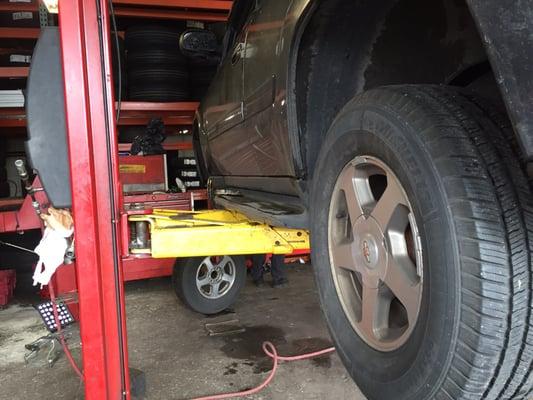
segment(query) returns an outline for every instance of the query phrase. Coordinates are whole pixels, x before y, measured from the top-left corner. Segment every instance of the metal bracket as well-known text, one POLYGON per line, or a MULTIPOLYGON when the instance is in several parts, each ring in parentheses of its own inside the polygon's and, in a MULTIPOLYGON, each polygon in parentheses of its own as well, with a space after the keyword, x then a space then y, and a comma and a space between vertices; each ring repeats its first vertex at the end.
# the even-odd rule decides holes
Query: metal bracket
POLYGON ((39 12, 38 10, 40 27, 42 28, 50 25, 50 19, 48 11, 44 3, 40 3, 39 6, 39 12))

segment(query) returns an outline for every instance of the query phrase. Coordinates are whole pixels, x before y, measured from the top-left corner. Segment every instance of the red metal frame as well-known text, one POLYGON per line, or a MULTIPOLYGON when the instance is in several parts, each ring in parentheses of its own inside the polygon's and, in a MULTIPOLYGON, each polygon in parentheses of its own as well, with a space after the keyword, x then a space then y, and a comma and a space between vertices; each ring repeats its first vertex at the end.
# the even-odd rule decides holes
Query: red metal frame
POLYGON ((35 39, 35 40, 39 37, 40 33, 40 28, 24 28, 4 27, 0 27, 0 39, 35 39))
POLYGON ((141 102, 123 101, 121 104, 121 112, 135 112, 133 111, 142 112, 153 112, 157 113, 164 112, 170 112, 174 114, 181 112, 187 115, 193 115, 198 108, 200 102, 141 102))
MULTIPOLYGON (((146 125, 152 117, 161 118, 166 126, 192 126, 195 112, 198 106, 198 102, 183 102, 161 103, 139 102, 128 102, 126 101, 121 103, 120 120, 118 125, 146 125)), ((24 108, 0 108, 0 127, 22 127, 26 126, 26 117, 24 108)), ((0 76, 5 75, 11 77, 17 74, 27 74, 27 67, 18 67, 14 68, 8 67, 0 67, 0 76)))
POLYGON ((122 263, 115 249, 120 249, 120 235, 113 235, 119 228, 117 217, 121 204, 121 195, 118 189, 118 156, 114 118, 113 104, 109 46, 109 23, 106 2, 83 0, 61 0, 59 4, 59 20, 65 91, 66 118, 73 197, 73 212, 76 222, 75 228, 77 260, 76 271, 80 311, 80 327, 82 343, 83 367, 85 373, 85 399, 91 400, 130 398, 128 368, 127 341, 122 273, 122 263), (107 137, 113 138, 110 149, 107 137))
POLYGON ((29 71, 29 67, 0 67, 0 78, 26 78, 28 75, 29 71))
POLYGON ((225 22, 228 18, 228 14, 222 13, 214 13, 194 11, 182 11, 138 8, 126 7, 117 7, 115 10, 115 15, 124 17, 143 18, 163 19, 180 20, 193 20, 209 22, 225 22))
POLYGON ((119 123, 121 125, 146 125, 150 119, 154 117, 163 118, 163 122, 168 126, 173 125, 177 125, 188 126, 192 125, 195 112, 198 107, 199 102, 172 102, 168 103, 130 102, 121 102, 120 111, 121 117, 119 123))
POLYGON ((233 1, 221 0, 113 0, 113 4, 120 5, 152 6, 164 7, 183 8, 230 11, 232 6, 233 1))
POLYGON ((232 1, 222 0, 114 0, 115 8, 115 14, 118 16, 144 18, 167 19, 208 21, 211 22, 227 20, 232 6, 232 1))
POLYGON ((38 12, 39 10, 39 5, 34 3, 0 3, 0 12, 38 12))

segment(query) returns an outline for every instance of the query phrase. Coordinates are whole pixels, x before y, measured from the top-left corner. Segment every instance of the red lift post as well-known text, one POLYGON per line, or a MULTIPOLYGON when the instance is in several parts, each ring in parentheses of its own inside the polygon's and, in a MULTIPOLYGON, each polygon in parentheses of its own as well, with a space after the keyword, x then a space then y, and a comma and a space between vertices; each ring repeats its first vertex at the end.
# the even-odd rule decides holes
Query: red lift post
POLYGON ((61 0, 59 6, 59 20, 65 91, 66 119, 73 198, 77 260, 76 268, 79 300, 83 363, 85 378, 85 399, 96 400, 130 398, 129 388, 127 340, 121 258, 119 252, 121 247, 120 222, 119 218, 122 201, 118 180, 118 149, 112 91, 109 28, 109 17, 106 2, 97 0, 61 0))

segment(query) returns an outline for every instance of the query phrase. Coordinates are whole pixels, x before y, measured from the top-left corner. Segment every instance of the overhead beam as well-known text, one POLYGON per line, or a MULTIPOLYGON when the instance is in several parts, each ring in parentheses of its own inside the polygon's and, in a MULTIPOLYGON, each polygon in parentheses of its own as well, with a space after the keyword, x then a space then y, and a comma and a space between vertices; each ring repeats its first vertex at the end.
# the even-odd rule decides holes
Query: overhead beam
POLYGON ((157 9, 136 8, 120 7, 115 8, 115 15, 122 17, 149 18, 167 20, 191 20, 209 22, 224 22, 228 20, 228 15, 224 13, 218 13, 195 11, 180 11, 157 9))
POLYGON ((37 39, 40 34, 40 28, 14 28, 0 27, 0 39, 37 39))
MULTIPOLYGON (((195 112, 198 107, 199 102, 170 102, 166 103, 148 102, 135 102, 123 101, 121 105, 119 125, 124 126, 147 125, 151 118, 162 118, 165 126, 192 126, 195 112)), ((0 108, 0 127, 26 127, 26 117, 24 108, 0 108)), ((2 70, 0 67, 0 74, 2 70)))
POLYGON ((29 72, 29 67, 0 67, 0 78, 24 78, 28 76, 29 72))
POLYGON ((122 111, 163 112, 190 112, 194 113, 197 109, 199 105, 199 102, 144 102, 126 101, 121 102, 121 113, 122 111))
POLYGON ((38 12, 39 8, 38 4, 26 3, 0 3, 0 12, 38 12))
POLYGON ((152 7, 183 8, 228 11, 230 11, 232 6, 233 1, 215 0, 113 0, 113 4, 122 5, 152 7))

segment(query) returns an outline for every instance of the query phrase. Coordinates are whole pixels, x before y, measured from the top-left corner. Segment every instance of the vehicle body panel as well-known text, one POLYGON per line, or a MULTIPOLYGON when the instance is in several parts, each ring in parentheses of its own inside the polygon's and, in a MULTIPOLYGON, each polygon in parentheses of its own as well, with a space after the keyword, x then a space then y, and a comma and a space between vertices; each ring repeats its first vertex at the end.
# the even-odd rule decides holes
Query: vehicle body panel
MULTIPOLYGON (((198 137, 206 164, 205 168, 207 176, 231 176, 232 187, 300 197, 304 204, 308 176, 303 154, 305 137, 297 121, 294 77, 297 72, 295 67, 300 37, 310 17, 321 2, 310 0, 258 0, 248 15, 247 22, 219 68, 219 72, 198 112, 198 137), (255 181, 274 182, 279 178, 292 179, 294 184, 265 184, 263 189, 251 188, 247 177, 257 177, 255 181), (242 57, 242 71, 237 82, 232 76, 231 57, 236 51, 242 57), (224 91, 231 92, 229 85, 237 84, 241 97, 234 91, 231 96, 223 95, 224 91)), ((533 114, 527 110, 533 102, 533 68, 529 62, 529 54, 533 45, 533 0, 466 0, 477 24, 503 98, 527 159, 533 159, 533 114)), ((318 114, 322 110, 312 110, 318 114)), ((330 80, 336 77, 323 77, 330 80)))
MULTIPOLYGON (((301 0, 272 0, 262 1, 258 7, 252 11, 244 28, 245 42, 236 42, 228 53, 234 52, 239 46, 243 47, 244 72, 243 105, 244 120, 223 132, 212 130, 213 110, 218 107, 220 84, 213 83, 199 111, 199 140, 207 165, 207 175, 240 176, 296 177, 292 156, 293 152, 288 134, 286 88, 290 47, 295 25, 298 20, 294 15, 288 15, 288 10, 295 3, 309 3, 301 0)), ((227 56, 218 70, 227 70, 231 60, 227 56)), ((288 194, 296 194, 294 186, 288 194)), ((225 76, 220 74, 215 79, 225 76)))
POLYGON ((533 104, 533 0, 467 0, 473 15, 477 23, 495 75, 507 108, 508 113, 520 142, 524 156, 528 162, 533 161, 533 113, 531 108, 533 104))

